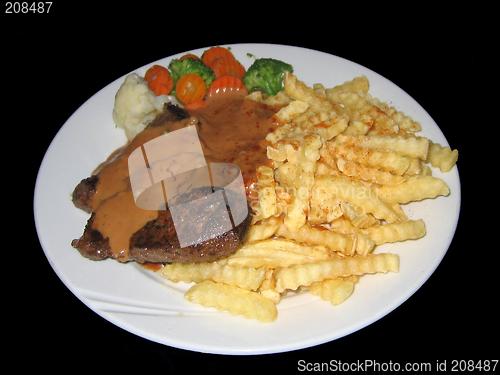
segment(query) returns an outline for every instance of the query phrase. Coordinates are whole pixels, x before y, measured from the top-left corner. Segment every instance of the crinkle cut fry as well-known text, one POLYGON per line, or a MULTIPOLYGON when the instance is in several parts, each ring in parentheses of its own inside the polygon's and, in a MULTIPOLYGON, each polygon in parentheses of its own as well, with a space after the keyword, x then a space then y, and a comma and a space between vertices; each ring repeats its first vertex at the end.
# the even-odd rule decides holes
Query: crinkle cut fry
POLYGON ((383 253, 381 254, 370 254, 365 256, 347 257, 300 265, 279 269, 276 273, 276 290, 280 292, 287 290, 295 290, 301 286, 308 286, 315 282, 340 277, 386 272, 399 272, 399 258, 397 254, 383 253))
POLYGON ((443 180, 432 176, 417 176, 406 179, 408 180, 396 186, 380 186, 375 189, 376 193, 383 201, 391 203, 399 203, 403 204, 415 201, 419 201, 424 199, 435 198, 439 196, 447 196, 450 192, 449 188, 443 180))
MULTIPOLYGON (((359 128, 362 123, 366 126, 362 133, 368 132, 378 134, 397 134, 400 129, 396 121, 392 118, 381 108, 373 102, 371 96, 360 92, 344 91, 337 92, 327 91, 327 97, 333 102, 340 103, 343 107, 344 111, 349 115, 350 121, 350 127, 355 126, 359 128)), ((347 132, 352 134, 354 132, 347 132)))
POLYGON ((299 264, 328 259, 334 255, 325 246, 311 246, 298 244, 292 241, 277 239, 271 239, 262 241, 246 244, 230 257, 226 259, 228 264, 242 267, 261 268, 271 268, 286 267, 295 264, 299 264))
POLYGON ((312 88, 308 87, 304 83, 297 79, 297 77, 291 73, 285 73, 284 85, 285 93, 293 99, 303 101, 308 103, 313 110, 318 111, 328 111, 335 110, 335 106, 327 99, 317 95, 312 88))
MULTIPOLYGON (((308 216, 308 222, 313 225, 318 225, 331 222, 336 219, 340 217, 344 214, 341 205, 341 200, 334 197, 329 197, 325 198, 323 194, 317 190, 312 190, 310 205, 311 207, 308 216)), ((323 176, 335 176, 333 175, 324 175, 318 174, 316 178, 323 176)))
POLYGON ((245 239, 245 243, 263 240, 267 239, 271 237, 275 234, 279 227, 282 223, 282 219, 277 217, 270 217, 250 226, 246 235, 245 239))
POLYGON ((386 103, 384 103, 376 98, 370 96, 372 102, 380 108, 394 121, 398 124, 399 128, 412 133, 417 132, 422 130, 420 124, 402 112, 391 106, 386 103))
POLYGON ((361 207, 368 213, 370 213, 378 219, 383 219, 390 223, 401 221, 399 215, 386 203, 379 198, 373 189, 366 186, 359 182, 343 176, 336 177, 334 176, 318 176, 312 191, 313 196, 316 194, 324 200, 329 200, 337 198, 353 204, 354 206, 361 207))
POLYGON ((276 319, 277 315, 277 310, 274 302, 262 296, 261 294, 236 287, 207 280, 195 285, 185 294, 185 298, 192 302, 200 304, 207 307, 213 307, 219 310, 226 311, 232 314, 245 316, 246 318, 255 319, 264 322, 270 322, 276 319))
POLYGON ((310 245, 323 245, 334 251, 336 251, 348 255, 358 254, 365 255, 372 251, 374 247, 374 243, 367 237, 360 233, 349 235, 334 232, 324 228, 312 227, 307 224, 295 231, 291 231, 286 228, 286 226, 281 226, 276 233, 279 236, 299 242, 306 243, 310 245))
POLYGON ((200 282, 204 280, 210 280, 240 287, 246 289, 253 290, 257 290, 264 279, 265 275, 265 270, 245 267, 237 267, 222 263, 214 262, 210 263, 174 263, 165 265, 160 272, 160 275, 171 281, 177 282, 181 281, 186 282, 200 282))
POLYGON ((331 98, 335 99, 337 94, 341 92, 351 92, 363 94, 367 94, 369 90, 369 82, 366 76, 359 76, 329 89, 326 89, 326 94, 331 98))
POLYGON ((380 221, 378 220, 371 214, 364 212, 364 210, 358 207, 355 207, 350 204, 346 202, 342 201, 340 205, 344 217, 350 220, 351 224, 358 228, 362 229, 365 228, 380 224, 380 221))
POLYGON ((369 122, 358 120, 350 120, 348 126, 342 134, 352 136, 366 135, 370 130, 372 126, 369 122))
POLYGON ((305 112, 309 108, 309 104, 306 102, 298 100, 294 100, 289 104, 278 111, 275 116, 280 122, 285 123, 292 121, 296 117, 305 112))
POLYGON ((277 201, 275 188, 274 173, 273 169, 269 167, 265 166, 259 166, 257 169, 257 186, 258 190, 259 210, 260 219, 265 219, 277 214, 277 201))
POLYGON ((330 226, 332 230, 338 233, 347 234, 356 234, 360 232, 359 228, 355 227, 351 222, 351 221, 344 217, 340 217, 330 222, 330 226))
POLYGON ((278 304, 281 298, 281 294, 275 290, 275 284, 276 282, 274 276, 275 269, 268 269, 266 272, 266 276, 263 282, 258 291, 262 296, 272 301, 276 304, 278 304))
POLYGON ((288 188, 292 188, 290 193, 291 197, 291 201, 288 205, 284 220, 284 224, 291 230, 297 229, 306 223, 307 217, 309 210, 309 204, 311 192, 314 183, 316 167, 316 163, 319 158, 319 150, 322 144, 319 136, 315 135, 306 135, 297 150, 290 150, 287 155, 287 161, 295 170, 294 174, 298 177, 291 186, 285 186, 288 188))
POLYGON ((409 132, 417 132, 421 130, 420 124, 408 116, 378 99, 373 97, 368 93, 369 83, 366 77, 357 77, 352 80, 344 83, 333 88, 325 90, 326 96, 331 100, 340 103, 345 106, 351 114, 352 119, 356 121, 364 119, 364 122, 372 121, 378 123, 375 130, 381 130, 380 127, 395 130, 399 129, 409 132))
POLYGON ((318 296, 322 299, 331 303, 334 305, 337 305, 343 302, 351 296, 354 290, 354 287, 357 281, 352 279, 358 279, 354 276, 352 277, 331 279, 318 282, 311 284, 307 289, 313 294, 318 296))
MULTIPOLYGON (((321 156, 329 160, 334 157, 340 157, 350 161, 358 163, 369 167, 381 169, 401 176, 408 168, 410 164, 410 159, 397 153, 358 147, 345 144, 336 141, 332 141, 326 143, 322 149, 321 156)), ((337 139, 346 139, 345 136, 338 136, 337 139)))
POLYGON ((337 166, 340 171, 345 175, 350 177, 354 177, 364 181, 382 185, 396 185, 402 183, 405 179, 404 177, 396 175, 391 174, 390 172, 382 171, 378 169, 364 166, 355 162, 340 158, 337 158, 337 166))
POLYGON ((405 222, 374 226, 361 231, 377 244, 375 245, 380 245, 384 243, 389 243, 422 238, 426 233, 425 224, 423 220, 410 220, 405 222))
POLYGON ((405 171, 404 176, 413 176, 420 175, 422 172, 422 162, 420 159, 414 158, 410 158, 410 164, 407 170, 405 171))
POLYGON ((301 128, 306 132, 319 135, 323 141, 327 141, 335 137, 339 134, 345 131, 348 125, 348 120, 344 115, 340 116, 334 111, 316 113, 312 111, 307 111, 294 119, 294 126, 301 128))
POLYGON ((451 148, 442 146, 436 143, 431 143, 429 149, 427 160, 432 166, 438 168, 443 172, 448 172, 456 163, 458 159, 458 150, 451 150, 451 148))
MULTIPOLYGON (((286 122, 266 136, 266 140, 272 144, 271 149, 271 153, 268 147, 268 157, 276 161, 283 161, 285 156, 276 156, 279 150, 275 148, 281 143, 279 142, 292 144, 295 142, 301 142, 306 135, 316 135, 320 137, 323 142, 333 138, 344 131, 347 127, 348 122, 346 116, 340 116, 334 111, 317 113, 313 111, 307 111, 289 120, 291 122, 286 122)), ((299 110, 293 108, 294 101, 290 105, 282 109, 284 118, 292 117, 292 114, 288 113, 299 110)))
POLYGON ((392 151, 404 156, 426 160, 429 146, 429 139, 422 137, 391 135, 379 135, 359 136, 355 137, 342 135, 335 140, 337 141, 355 146, 385 151, 392 151))

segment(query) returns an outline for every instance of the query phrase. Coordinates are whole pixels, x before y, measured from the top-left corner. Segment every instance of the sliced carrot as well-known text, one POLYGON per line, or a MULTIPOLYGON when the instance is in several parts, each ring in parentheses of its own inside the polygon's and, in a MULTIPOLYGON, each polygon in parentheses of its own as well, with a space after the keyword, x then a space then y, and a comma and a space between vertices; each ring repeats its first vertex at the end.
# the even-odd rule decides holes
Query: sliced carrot
POLYGON ((216 46, 217 47, 212 47, 207 50, 203 53, 202 58, 203 63, 208 66, 210 67, 213 62, 217 59, 220 58, 233 58, 234 60, 234 55, 228 49, 224 47, 216 46))
POLYGON ((182 104, 187 105, 203 99, 207 91, 207 89, 204 81, 198 74, 192 73, 183 75, 177 82, 176 87, 176 95, 179 100, 182 104))
POLYGON ((179 60, 191 59, 195 60, 199 60, 201 59, 197 56, 191 53, 188 53, 179 58, 179 60))
POLYGON ((157 95, 168 95, 172 91, 173 87, 173 80, 169 72, 165 67, 159 65, 155 65, 148 69, 145 75, 145 79, 147 82, 150 89, 157 95))
POLYGON ((208 97, 214 97, 214 96, 226 93, 232 93, 239 92, 246 95, 247 91, 242 80, 240 78, 232 76, 223 76, 214 80, 211 85, 208 91, 208 97))
POLYGON ((234 58, 219 58, 214 60, 210 67, 214 72, 217 78, 228 75, 237 77, 243 79, 245 73, 245 69, 241 63, 234 58))

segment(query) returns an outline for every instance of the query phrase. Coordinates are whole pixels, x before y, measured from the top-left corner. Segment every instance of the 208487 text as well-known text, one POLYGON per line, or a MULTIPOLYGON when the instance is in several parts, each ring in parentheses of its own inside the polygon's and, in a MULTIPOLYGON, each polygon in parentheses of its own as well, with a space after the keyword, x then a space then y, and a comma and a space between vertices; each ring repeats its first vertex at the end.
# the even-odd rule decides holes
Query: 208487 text
POLYGON ((5 2, 4 14, 47 14, 50 12, 53 2, 5 2))

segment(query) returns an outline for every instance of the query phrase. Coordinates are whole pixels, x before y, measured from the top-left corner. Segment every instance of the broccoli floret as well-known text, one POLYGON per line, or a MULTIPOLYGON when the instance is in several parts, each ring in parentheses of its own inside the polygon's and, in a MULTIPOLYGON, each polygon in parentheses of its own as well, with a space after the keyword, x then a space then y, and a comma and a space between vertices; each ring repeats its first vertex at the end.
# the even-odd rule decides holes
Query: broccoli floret
POLYGON ((246 87, 249 92, 258 91, 262 91, 268 95, 273 96, 283 89, 284 84, 283 81, 285 72, 293 72, 293 68, 291 65, 276 59, 267 58, 256 59, 247 71, 244 77, 244 82, 246 87))
POLYGON ((175 84, 179 78, 186 74, 193 73, 198 74, 204 81, 208 88, 212 82, 215 78, 214 72, 201 61, 193 59, 185 59, 183 60, 173 59, 169 65, 169 69, 172 75, 175 84))

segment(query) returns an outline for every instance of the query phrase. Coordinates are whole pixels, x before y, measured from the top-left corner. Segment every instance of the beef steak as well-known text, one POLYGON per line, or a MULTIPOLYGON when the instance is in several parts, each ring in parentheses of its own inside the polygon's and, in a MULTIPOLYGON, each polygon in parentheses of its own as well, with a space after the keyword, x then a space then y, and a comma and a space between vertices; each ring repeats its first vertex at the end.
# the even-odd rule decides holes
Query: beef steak
MULTIPOLYGON (((141 263, 150 262, 156 263, 179 262, 184 263, 213 261, 231 255, 240 247, 249 226, 250 218, 249 213, 244 220, 227 232, 197 244, 184 247, 180 246, 177 234, 170 210, 168 208, 159 212, 157 218, 148 222, 130 238, 128 259, 141 263)), ((72 241, 72 246, 79 250, 83 256, 93 260, 101 260, 113 257, 108 238, 104 237, 93 225, 95 213, 92 214, 81 237, 72 241)), ((82 180, 75 188, 72 196, 74 205, 87 212, 92 213, 92 200, 98 184, 100 167, 95 174, 82 180)), ((177 106, 167 105, 163 113, 158 116, 149 126, 157 126, 162 125, 166 122, 178 122, 188 117, 187 113, 177 106)), ((196 231, 202 221, 209 226, 210 217, 200 218, 198 214, 198 221, 192 223, 192 230, 196 231)), ((121 157, 119 149, 107 161, 121 157)), ((191 194, 199 195, 200 189, 191 194)), ((196 195, 190 198, 196 199, 196 195)), ((185 212, 188 218, 189 212, 185 212)))

